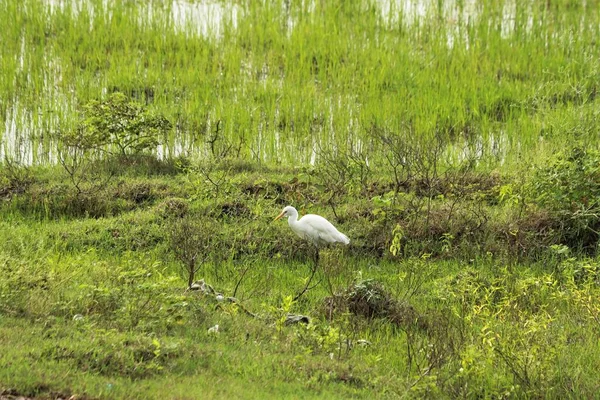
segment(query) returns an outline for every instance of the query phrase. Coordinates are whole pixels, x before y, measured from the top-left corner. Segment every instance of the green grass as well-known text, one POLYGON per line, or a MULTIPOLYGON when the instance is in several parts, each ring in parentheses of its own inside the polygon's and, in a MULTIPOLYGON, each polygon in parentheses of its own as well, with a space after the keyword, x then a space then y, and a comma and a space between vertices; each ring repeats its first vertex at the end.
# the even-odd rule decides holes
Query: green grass
MULTIPOLYGON (((0 14, 16 22, 3 31, 0 94, 5 100, 0 115, 15 124, 17 139, 33 141, 30 150, 34 162, 53 161, 51 134, 74 125, 78 106, 117 90, 145 102, 168 117, 177 128, 164 137, 168 155, 183 150, 197 155, 209 151, 206 142, 221 121, 217 151, 238 147, 242 158, 287 163, 309 163, 314 143, 325 149, 351 147, 359 141, 370 147, 379 145, 372 135, 375 128, 425 139, 436 134, 446 136, 460 148, 480 144, 485 154, 495 156, 505 165, 527 160, 550 145, 550 150, 561 147, 567 131, 577 130, 580 113, 596 103, 598 15, 593 1, 582 5, 571 1, 479 2, 476 7, 462 3, 440 9, 432 3, 421 18, 402 13, 401 5, 372 2, 273 5, 254 2, 223 2, 206 35, 200 35, 192 24, 180 25, 172 15, 181 11, 169 2, 149 5, 143 2, 113 2, 89 1, 53 7, 39 0, 1 2, 0 14), (554 113, 560 114, 560 121, 552 122, 554 113)), ((591 119, 587 131, 577 136, 582 140, 594 139, 595 119, 591 119)), ((9 156, 18 157, 18 147, 8 147, 9 156)))
POLYGON ((469 178, 479 183, 455 201, 452 175, 443 176, 445 194, 433 196, 429 219, 420 186, 398 194, 395 205, 370 191, 377 184, 390 183, 391 176, 376 175, 362 187, 349 184, 336 198, 336 212, 343 220, 335 221, 323 175, 299 174, 293 170, 225 161, 208 171, 199 165, 189 171, 164 175, 155 163, 139 164, 128 161, 120 174, 92 196, 96 201, 66 207, 74 190, 58 167, 37 168, 23 191, 11 192, 0 210, 4 220, 0 225, 0 327, 1 333, 0 386, 7 393, 47 397, 73 394, 87 398, 352 398, 532 396, 541 397, 595 396, 597 388, 593 365, 600 362, 597 333, 600 311, 593 300, 598 294, 599 259, 562 245, 532 202, 519 214, 519 189, 501 201, 489 196, 519 182, 513 178, 476 175, 469 178), (297 204, 302 213, 315 212, 326 216, 353 239, 351 247, 323 249, 317 284, 296 302, 290 300, 303 286, 312 262, 310 248, 292 233, 285 222, 272 222, 284 202, 297 204), (238 303, 220 302, 212 295, 186 290, 187 279, 170 241, 173 223, 183 217, 209 233, 197 243, 203 263, 196 274, 226 296, 236 296, 238 303), (284 323, 287 313, 309 315, 311 324, 289 326, 284 323), (218 193, 207 177, 224 173, 218 193), (480 217, 488 220, 483 231, 475 229, 480 217), (51 187, 63 187, 64 195, 58 198, 51 187), (207 331, 217 323, 220 327, 218 335, 207 331), (441 210, 452 218, 433 218, 441 210), (368 319, 367 304, 376 315, 368 319), (371 344, 363 348, 358 340, 368 340, 371 344), (401 238, 395 223, 405 228, 401 238), (389 251, 399 243, 396 256, 389 251))
MULTIPOLYGON (((191 335, 184 341, 172 342, 180 348, 176 351, 187 354, 186 359, 177 363, 178 370, 174 375, 166 376, 159 372, 155 379, 135 380, 119 376, 120 371, 116 371, 108 376, 93 374, 81 369, 94 362, 93 357, 102 352, 116 354, 114 348, 122 347, 122 341, 116 340, 111 343, 99 343, 89 336, 89 332, 66 322, 56 324, 72 332, 68 337, 58 339, 45 332, 19 320, 8 319, 2 321, 1 329, 4 337, 11 347, 5 347, 0 362, 3 367, 0 373, 0 380, 10 387, 18 388, 19 392, 29 396, 66 393, 78 394, 93 397, 116 398, 249 398, 264 396, 282 398, 297 398, 307 396, 314 398, 350 398, 354 391, 341 384, 332 384, 325 388, 310 387, 297 376, 296 366, 284 357, 276 355, 265 355, 264 344, 235 343, 208 337, 204 334, 191 335), (48 354, 59 353, 63 346, 76 353, 78 358, 67 357, 57 360, 47 360, 48 354), (265 385, 265 380, 277 379, 281 384, 274 386, 265 385), (281 366, 274 373, 269 366, 273 364, 281 366), (44 349, 46 356, 39 356, 39 349, 44 349)), ((335 368, 335 363, 323 357, 321 366, 335 368)), ((126 337, 131 340, 133 334, 126 337)))

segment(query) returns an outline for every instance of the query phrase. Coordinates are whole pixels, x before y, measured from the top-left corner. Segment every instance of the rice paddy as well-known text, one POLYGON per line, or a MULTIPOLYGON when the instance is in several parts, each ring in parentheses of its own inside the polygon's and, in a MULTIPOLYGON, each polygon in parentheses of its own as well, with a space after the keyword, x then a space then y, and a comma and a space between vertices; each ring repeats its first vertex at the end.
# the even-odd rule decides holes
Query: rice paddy
POLYGON ((490 1, 423 1, 295 2, 77 1, 2 1, 0 13, 12 22, 2 30, 0 87, 3 154, 30 163, 55 162, 54 132, 74 125, 80 105, 118 90, 150 105, 173 121, 176 127, 163 138, 160 155, 191 154, 199 158, 208 155, 207 140, 218 128, 223 147, 234 147, 241 158, 263 162, 314 164, 321 149, 367 151, 375 155, 374 129, 425 138, 440 134, 452 141, 454 155, 465 151, 478 152, 501 163, 514 163, 531 154, 551 152, 569 138, 554 131, 569 132, 578 139, 594 139, 580 123, 593 124, 598 75, 598 15, 596 2, 490 1))

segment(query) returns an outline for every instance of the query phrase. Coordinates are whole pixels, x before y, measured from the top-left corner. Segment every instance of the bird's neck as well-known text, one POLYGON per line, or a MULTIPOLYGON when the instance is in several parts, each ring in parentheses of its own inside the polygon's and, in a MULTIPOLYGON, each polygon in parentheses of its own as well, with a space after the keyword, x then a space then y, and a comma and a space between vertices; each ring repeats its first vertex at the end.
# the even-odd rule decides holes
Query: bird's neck
POLYGON ((295 215, 290 215, 288 218, 288 222, 289 226, 291 226, 295 225, 298 221, 298 216, 297 214, 295 215))

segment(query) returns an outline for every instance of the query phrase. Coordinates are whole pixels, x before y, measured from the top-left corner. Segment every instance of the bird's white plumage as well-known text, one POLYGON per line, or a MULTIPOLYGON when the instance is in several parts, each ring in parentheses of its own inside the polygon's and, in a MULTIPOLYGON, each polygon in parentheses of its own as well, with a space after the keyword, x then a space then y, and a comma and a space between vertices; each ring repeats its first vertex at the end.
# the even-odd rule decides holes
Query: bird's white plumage
POLYGON ((281 213, 276 219, 287 216, 290 228, 300 237, 310 241, 318 247, 330 243, 340 242, 346 245, 350 243, 350 239, 345 235, 337 230, 328 220, 318 215, 308 214, 298 219, 298 212, 293 206, 286 206, 281 213))

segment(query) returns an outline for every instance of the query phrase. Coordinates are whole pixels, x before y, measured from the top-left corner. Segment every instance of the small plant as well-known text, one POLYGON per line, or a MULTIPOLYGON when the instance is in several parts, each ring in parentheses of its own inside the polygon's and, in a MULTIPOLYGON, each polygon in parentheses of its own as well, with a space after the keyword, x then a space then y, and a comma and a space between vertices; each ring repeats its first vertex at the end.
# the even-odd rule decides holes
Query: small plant
POLYGON ((451 233, 443 233, 441 237, 440 236, 440 240, 442 247, 442 251, 446 253, 450 252, 453 246, 453 242, 455 238, 451 233))
POLYGON ((245 139, 243 135, 239 137, 238 142, 235 144, 224 135, 222 127, 222 120, 218 120, 214 130, 206 141, 211 151, 211 154, 215 160, 222 160, 232 156, 239 158, 245 143, 245 139))
POLYGON ((0 173, 0 196, 4 196, 9 197, 15 194, 23 193, 35 179, 33 174, 30 168, 10 158, 6 157, 0 173))
POLYGON ((187 279, 188 287, 191 287, 195 279, 196 274, 213 251, 218 239, 217 235, 216 224, 211 222, 208 218, 203 218, 202 222, 194 220, 190 217, 185 217, 179 219, 172 224, 170 232, 170 247, 181 263, 181 271, 183 276, 187 279))
POLYGON ((278 333, 281 334, 283 330, 286 325, 287 318, 293 307, 296 303, 292 296, 288 295, 283 298, 281 308, 274 310, 280 314, 276 321, 275 326, 278 333))
POLYGON ((77 197, 85 193, 93 193, 98 191, 104 189, 112 177, 112 175, 104 176, 100 170, 94 167, 94 161, 99 158, 97 151, 89 151, 83 148, 72 146, 67 146, 59 150, 58 158, 60 164, 66 172, 69 180, 76 192, 77 197))
POLYGON ((62 142, 69 147, 74 147, 88 151, 98 150, 112 154, 115 147, 120 155, 137 154, 154 147, 159 143, 159 136, 172 128, 171 123, 163 116, 152 112, 146 109, 140 104, 127 98, 123 93, 115 92, 104 101, 92 100, 83 107, 81 118, 76 129, 67 131, 61 135, 62 142))
POLYGON ((528 193, 538 205, 552 212, 560 222, 563 237, 566 245, 589 247, 594 247, 600 237, 600 224, 598 216, 600 215, 600 151, 575 147, 567 152, 557 155, 547 166, 537 170, 528 186, 528 193))
POLYGON ((115 149, 122 160, 132 155, 138 155, 142 152, 156 146, 160 135, 172 129, 171 123, 165 118, 146 109, 140 104, 127 98, 124 94, 116 92, 103 101, 92 100, 83 107, 79 121, 75 128, 59 131, 57 137, 60 143, 58 155, 59 162, 67 173, 70 181, 76 190, 78 196, 84 193, 92 193, 104 189, 114 174, 114 170, 106 175, 100 165, 104 154, 112 155, 115 149))
POLYGON ((402 248, 402 241, 405 236, 404 231, 401 225, 397 224, 395 228, 393 229, 392 233, 393 237, 392 242, 389 249, 390 253, 394 256, 396 256, 401 252, 402 248))
POLYGON ((349 193, 362 191, 366 192, 367 184, 371 174, 366 154, 351 149, 344 152, 337 152, 321 150, 319 153, 319 162, 310 175, 316 176, 317 182, 323 187, 325 194, 326 202, 331 208, 337 221, 341 221, 337 213, 337 206, 343 197, 349 193))

